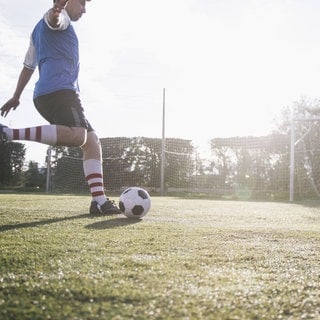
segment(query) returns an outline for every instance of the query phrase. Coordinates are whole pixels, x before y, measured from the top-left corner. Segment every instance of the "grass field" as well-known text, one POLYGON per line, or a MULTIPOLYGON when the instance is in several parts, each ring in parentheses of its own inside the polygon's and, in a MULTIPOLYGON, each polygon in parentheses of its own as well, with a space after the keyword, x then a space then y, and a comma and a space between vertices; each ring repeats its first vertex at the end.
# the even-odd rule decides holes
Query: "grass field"
POLYGON ((273 319, 320 319, 320 202, 292 204, 285 203, 245 202, 153 197, 151 210, 142 221, 132 221, 124 217, 90 217, 87 213, 90 197, 76 196, 1 194, 0 199, 0 319, 58 319, 273 319))

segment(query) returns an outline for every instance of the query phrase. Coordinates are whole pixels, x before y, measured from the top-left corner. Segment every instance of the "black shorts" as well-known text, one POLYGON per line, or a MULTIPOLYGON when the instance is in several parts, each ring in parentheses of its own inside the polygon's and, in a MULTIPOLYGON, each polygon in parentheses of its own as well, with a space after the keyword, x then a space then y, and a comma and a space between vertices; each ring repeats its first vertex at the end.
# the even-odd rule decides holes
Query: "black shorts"
POLYGON ((34 104, 36 108, 42 117, 47 120, 50 124, 61 125, 69 127, 81 127, 86 128, 88 132, 93 131, 92 127, 84 115, 84 111, 81 105, 81 102, 77 93, 71 90, 60 90, 55 92, 38 97, 34 99, 34 104))

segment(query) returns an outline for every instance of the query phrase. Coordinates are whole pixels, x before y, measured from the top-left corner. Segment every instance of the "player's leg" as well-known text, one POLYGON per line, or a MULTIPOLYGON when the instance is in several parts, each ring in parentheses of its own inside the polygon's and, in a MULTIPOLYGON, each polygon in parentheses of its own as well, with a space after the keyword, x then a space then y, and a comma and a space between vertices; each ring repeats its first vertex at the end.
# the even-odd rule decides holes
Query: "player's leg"
POLYGON ((3 125, 0 125, 0 140, 17 141, 22 140, 29 141, 33 141, 53 146, 68 146, 66 147, 80 146, 84 144, 86 140, 87 126, 86 122, 78 95, 74 92, 70 90, 62 90, 38 97, 34 101, 34 103, 36 108, 42 117, 50 123, 50 125, 39 126, 23 128, 9 128, 3 125))
POLYGON ((106 214, 118 214, 121 212, 117 207, 114 202, 108 199, 105 194, 104 187, 103 175, 102 158, 101 145, 99 140, 96 134, 89 124, 89 131, 88 131, 86 143, 81 147, 83 151, 83 167, 85 176, 89 186, 92 197, 92 200, 89 211, 92 214, 97 214, 101 213, 106 214))
POLYGON ((41 143, 53 146, 66 146, 70 147, 75 146, 79 146, 83 145, 86 139, 86 129, 77 127, 70 127, 59 125, 46 125, 33 127, 14 129, 16 128, 9 128, 5 126, 0 124, 0 141, 32 141, 41 143))
POLYGON ((103 182, 101 147, 100 142, 94 131, 84 114, 80 99, 78 94, 69 90, 63 90, 35 99, 35 105, 40 114, 48 121, 52 124, 56 124, 58 129, 57 136, 57 142, 69 146, 82 146, 84 157, 83 167, 85 176, 88 182, 93 200, 91 206, 91 212, 94 213, 92 207, 96 208, 95 213, 113 214, 118 213, 119 209, 105 196, 103 182), (70 145, 70 140, 74 141, 74 145, 70 145))
POLYGON ((22 129, 12 129, 4 126, 0 126, 0 137, 3 136, 10 141, 16 138, 16 140, 26 140, 26 138, 32 141, 36 141, 52 145, 73 146, 81 146, 84 154, 84 160, 83 165, 84 169, 84 173, 89 185, 93 200, 90 209, 91 213, 115 214, 120 212, 116 205, 105 196, 104 190, 102 166, 101 146, 99 140, 85 116, 78 94, 69 90, 62 90, 35 99, 34 104, 38 111, 51 125, 22 129))

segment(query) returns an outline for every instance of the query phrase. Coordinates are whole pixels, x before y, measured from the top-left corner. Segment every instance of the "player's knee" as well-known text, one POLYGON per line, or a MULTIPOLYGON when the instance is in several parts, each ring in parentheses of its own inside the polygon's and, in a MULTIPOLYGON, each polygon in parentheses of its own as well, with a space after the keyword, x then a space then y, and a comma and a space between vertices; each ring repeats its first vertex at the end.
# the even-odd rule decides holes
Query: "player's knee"
POLYGON ((87 136, 87 139, 84 145, 81 146, 81 147, 83 151, 86 156, 95 158, 96 159, 101 159, 102 155, 100 154, 102 153, 101 148, 101 144, 99 139, 95 133, 93 132, 89 132, 87 136))
POLYGON ((100 141, 97 135, 94 131, 90 131, 89 133, 88 131, 88 139, 90 139, 94 141, 98 144, 100 144, 100 141))
POLYGON ((72 147, 78 147, 82 145, 86 142, 86 137, 87 133, 85 128, 80 128, 72 127, 72 128, 64 126, 58 126, 57 137, 57 145, 72 147))
POLYGON ((90 145, 96 147, 100 147, 101 145, 100 141, 98 137, 94 131, 90 131, 92 132, 88 132, 87 137, 86 145, 90 145))
POLYGON ((71 141, 72 146, 76 147, 80 147, 86 143, 87 133, 86 135, 86 130, 83 128, 72 128, 72 132, 71 134, 72 138, 71 141))

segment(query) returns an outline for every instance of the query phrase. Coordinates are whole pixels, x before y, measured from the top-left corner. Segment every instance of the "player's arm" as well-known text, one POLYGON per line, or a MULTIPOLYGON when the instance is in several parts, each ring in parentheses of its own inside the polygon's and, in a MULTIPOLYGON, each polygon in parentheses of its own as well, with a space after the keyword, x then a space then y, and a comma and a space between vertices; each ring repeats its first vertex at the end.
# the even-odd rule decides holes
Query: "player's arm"
POLYGON ((60 20, 62 10, 64 9, 68 2, 68 0, 55 0, 54 3, 53 7, 48 11, 47 18, 47 22, 53 29, 57 29, 60 27, 61 19, 60 20))
POLYGON ((1 108, 1 116, 6 117, 9 112, 12 108, 14 110, 19 106, 20 102, 20 97, 25 87, 29 81, 34 71, 34 70, 28 68, 24 66, 20 74, 15 91, 12 98, 9 99, 1 108))
POLYGON ((6 117, 10 110, 15 110, 19 106, 20 102, 20 98, 22 93, 29 81, 37 66, 36 52, 33 42, 31 38, 28 50, 25 56, 24 65, 22 70, 20 73, 17 83, 15 91, 12 97, 0 108, 0 115, 6 117))

